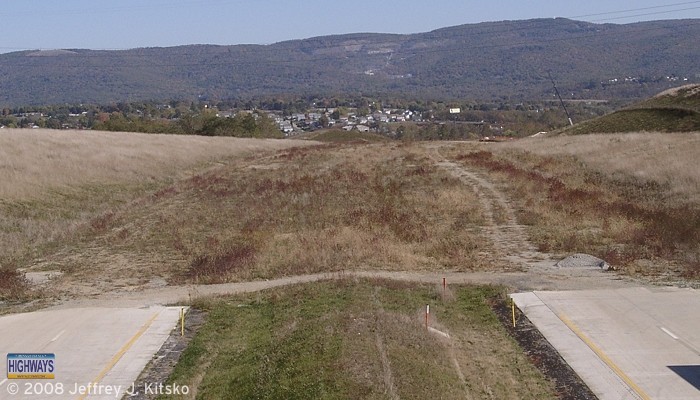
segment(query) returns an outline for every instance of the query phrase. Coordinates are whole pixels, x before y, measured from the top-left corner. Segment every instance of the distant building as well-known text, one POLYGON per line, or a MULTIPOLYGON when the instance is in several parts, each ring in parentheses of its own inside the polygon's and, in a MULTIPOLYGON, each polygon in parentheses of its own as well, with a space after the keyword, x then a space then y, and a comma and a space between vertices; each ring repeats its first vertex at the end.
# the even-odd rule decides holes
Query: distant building
POLYGON ((292 123, 289 121, 284 121, 279 124, 279 126, 280 130, 286 134, 293 132, 294 130, 292 123))

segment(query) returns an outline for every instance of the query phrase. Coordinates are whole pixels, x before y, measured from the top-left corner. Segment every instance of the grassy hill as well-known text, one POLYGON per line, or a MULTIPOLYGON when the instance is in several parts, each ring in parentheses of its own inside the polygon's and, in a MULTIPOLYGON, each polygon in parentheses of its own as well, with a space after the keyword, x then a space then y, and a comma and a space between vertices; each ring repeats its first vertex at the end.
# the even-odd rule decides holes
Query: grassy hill
POLYGON ((596 119, 585 122, 563 131, 566 134, 612 133, 635 132, 687 132, 700 131, 700 85, 688 85, 665 91, 651 98, 626 108, 596 119))
POLYGON ((700 35, 700 23, 696 20, 657 21, 622 25, 589 23, 559 18, 469 24, 409 35, 375 34, 356 34, 328 36, 263 45, 212 46, 204 45, 107 51, 77 49, 61 51, 23 51, 0 55, 0 106, 36 105, 66 103, 101 103, 161 99, 222 99, 285 95, 329 96, 338 94, 435 98, 499 99, 504 96, 522 98, 550 98, 552 89, 546 71, 551 71, 564 95, 576 98, 642 98, 669 88, 668 77, 686 77, 697 80, 697 61, 700 57, 700 50, 695 42, 700 35))

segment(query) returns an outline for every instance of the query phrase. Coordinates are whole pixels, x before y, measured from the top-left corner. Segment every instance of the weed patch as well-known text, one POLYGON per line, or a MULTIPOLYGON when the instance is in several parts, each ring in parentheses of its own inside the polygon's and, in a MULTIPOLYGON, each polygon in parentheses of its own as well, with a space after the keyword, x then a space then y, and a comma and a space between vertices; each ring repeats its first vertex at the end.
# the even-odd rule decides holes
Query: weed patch
POLYGON ((350 146, 337 145, 283 151, 270 158, 276 167, 267 169, 257 158, 192 177, 150 199, 149 209, 156 209, 155 214, 120 217, 120 221, 150 221, 138 236, 130 235, 120 240, 126 248, 131 245, 146 249, 160 248, 186 260, 174 282, 223 282, 299 274, 345 270, 349 268, 408 269, 440 268, 471 269, 479 263, 473 257, 479 242, 475 227, 483 220, 473 192, 450 179, 427 158, 420 147, 383 144, 350 146))
POLYGON ((648 182, 642 182, 638 185, 608 178, 574 164, 571 159, 537 156, 519 153, 508 153, 508 159, 485 150, 455 156, 459 161, 499 174, 509 181, 509 190, 520 206, 519 217, 522 223, 530 226, 531 235, 541 251, 556 252, 587 252, 605 259, 614 266, 623 269, 637 259, 664 259, 676 262, 692 257, 700 250, 697 245, 700 240, 700 208, 695 204, 686 204, 682 206, 669 205, 662 202, 664 187, 648 182))
POLYGON ((5 300, 14 301, 23 299, 29 289, 29 282, 23 274, 15 269, 2 267, 4 268, 0 268, 0 300, 5 300))

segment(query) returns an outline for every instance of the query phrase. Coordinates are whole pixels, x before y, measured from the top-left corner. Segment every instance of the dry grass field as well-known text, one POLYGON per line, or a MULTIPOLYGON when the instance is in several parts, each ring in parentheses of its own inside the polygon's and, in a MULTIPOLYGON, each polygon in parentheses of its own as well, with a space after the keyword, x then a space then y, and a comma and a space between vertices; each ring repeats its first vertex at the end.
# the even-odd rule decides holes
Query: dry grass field
MULTIPOLYGON (((699 271, 700 220, 697 167, 692 167, 699 154, 699 134, 622 134, 530 139, 509 143, 333 143, 311 146, 309 142, 275 141, 91 132, 4 131, 0 133, 3 156, 0 180, 4 181, 0 223, 0 261, 6 281, 25 287, 15 269, 63 273, 40 296, 75 297, 168 284, 219 283, 342 270, 459 271, 501 271, 513 268, 498 252, 508 248, 492 243, 485 226, 509 213, 528 226, 528 235, 541 251, 563 256, 577 251, 597 255, 629 274, 693 278, 699 271), (441 160, 456 163, 498 184, 513 209, 485 210, 478 193, 440 165, 441 160)), ((17 297, 21 291, 5 289, 4 297, 17 297)))
POLYGON ((312 144, 308 142, 223 138, 105 132, 2 129, 0 134, 0 240, 0 281, 7 283, 1 297, 17 297, 19 292, 15 288, 25 283, 13 270, 18 267, 25 268, 41 262, 42 257, 53 254, 87 233, 85 227, 105 216, 132 207, 135 200, 157 189, 212 167, 224 165, 234 159, 281 149, 312 144))
POLYGON ((67 188, 74 189, 85 185, 134 184, 181 178, 208 163, 212 163, 234 156, 239 156, 262 150, 276 150, 300 145, 300 142, 290 141, 175 135, 165 135, 113 132, 47 130, 40 129, 3 129, 0 134, 0 200, 23 200, 40 198, 48 192, 67 188))
POLYGON ((700 273, 700 171, 696 161, 700 156, 700 133, 661 134, 653 133, 565 136, 543 139, 528 139, 510 143, 490 144, 475 149, 473 145, 465 145, 460 152, 455 147, 446 153, 469 166, 478 168, 498 182, 517 208, 519 221, 529 226, 528 234, 542 251, 564 254, 578 252, 593 254, 602 258, 628 274, 672 281, 679 277, 697 278, 700 273))
POLYGON ((541 156, 571 156, 584 163, 587 168, 608 177, 638 184, 650 183, 664 188, 667 202, 678 204, 687 203, 700 203, 700 168, 697 163, 700 158, 700 132, 671 134, 661 133, 635 133, 608 135, 564 136, 552 137, 545 140, 535 138, 516 141, 500 145, 504 150, 509 149, 529 152, 541 156))
POLYGON ((145 286, 164 281, 174 284, 229 282, 350 269, 419 270, 471 270, 498 267, 497 260, 492 256, 479 231, 482 216, 474 192, 436 166, 424 147, 391 143, 384 144, 348 145, 337 144, 289 149, 270 155, 252 155, 203 171, 188 178, 155 188, 131 200, 126 207, 120 205, 106 209, 76 227, 72 232, 48 243, 38 254, 19 253, 18 266, 62 271, 60 292, 76 296, 145 286))

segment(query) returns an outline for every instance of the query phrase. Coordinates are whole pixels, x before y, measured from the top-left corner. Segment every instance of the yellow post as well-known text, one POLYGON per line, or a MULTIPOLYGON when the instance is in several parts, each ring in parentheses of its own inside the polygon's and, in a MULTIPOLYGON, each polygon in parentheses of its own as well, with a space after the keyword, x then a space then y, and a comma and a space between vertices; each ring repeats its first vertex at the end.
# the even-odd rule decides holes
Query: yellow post
POLYGON ((184 308, 181 308, 180 314, 181 320, 181 336, 184 336, 185 324, 185 315, 184 308))
POLYGON ((515 299, 511 298, 512 312, 512 316, 513 326, 515 329, 516 325, 516 321, 515 306, 514 300, 515 299))

